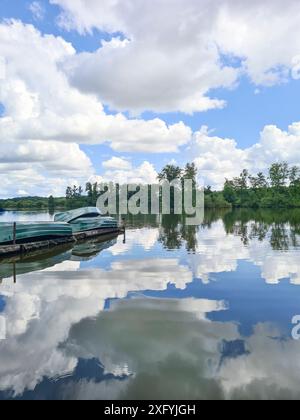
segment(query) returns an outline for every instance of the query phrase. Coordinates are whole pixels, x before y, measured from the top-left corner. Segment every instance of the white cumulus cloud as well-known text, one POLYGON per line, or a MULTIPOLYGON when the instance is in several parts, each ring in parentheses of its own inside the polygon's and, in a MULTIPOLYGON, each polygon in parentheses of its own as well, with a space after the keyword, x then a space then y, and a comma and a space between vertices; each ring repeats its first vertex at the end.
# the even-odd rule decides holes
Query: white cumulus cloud
POLYGON ((261 132, 259 141, 249 148, 245 149, 240 148, 235 140, 231 139, 226 139, 215 136, 205 127, 194 134, 194 141, 190 151, 190 158, 194 160, 198 168, 200 177, 202 177, 207 185, 211 185, 219 189, 223 186, 226 178, 229 179, 239 175, 243 169, 247 169, 252 173, 265 172, 272 163, 280 161, 285 161, 293 165, 298 165, 300 160, 300 123, 294 123, 285 131, 273 125, 265 126, 261 132))
POLYGON ((130 111, 136 113, 148 110, 159 112, 181 111, 188 113, 223 107, 225 104, 222 98, 215 98, 211 92, 212 88, 233 87, 242 75, 247 75, 255 84, 268 86, 287 81, 295 70, 295 57, 299 56, 300 44, 300 30, 299 26, 300 10, 298 0, 288 0, 283 6, 281 0, 255 0, 247 3, 243 0, 156 0, 141 2, 134 0, 51 0, 51 3, 61 6, 60 25, 69 30, 77 29, 80 33, 90 32, 95 28, 112 33, 121 32, 124 36, 104 43, 96 52, 77 55, 69 58, 68 73, 74 85, 83 91, 95 93, 113 109, 130 111))

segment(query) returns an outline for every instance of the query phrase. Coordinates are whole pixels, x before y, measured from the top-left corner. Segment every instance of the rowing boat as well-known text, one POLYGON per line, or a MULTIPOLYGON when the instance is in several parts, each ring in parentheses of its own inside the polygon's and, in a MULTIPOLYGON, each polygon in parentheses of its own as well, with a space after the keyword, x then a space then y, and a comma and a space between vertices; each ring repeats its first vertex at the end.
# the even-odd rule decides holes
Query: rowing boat
MULTIPOLYGON (((100 211, 95 207, 86 207, 62 213, 55 214, 54 222, 40 222, 30 223, 20 222, 16 224, 16 244, 21 244, 54 239, 71 237, 76 233, 86 232, 96 230, 109 229, 115 232, 118 228, 118 224, 117 220, 111 217, 102 216, 100 211)), ((0 246, 13 244, 14 240, 14 223, 0 223, 0 246)))
MULTIPOLYGON (((16 224, 16 243, 19 244, 54 239, 69 237, 73 236, 73 231, 71 226, 66 223, 40 222, 31 223, 21 222, 16 224)), ((9 245, 13 243, 14 239, 14 223, 0 223, 0 245, 9 245)))
POLYGON ((118 229, 118 224, 117 220, 112 217, 107 217, 102 215, 99 209, 95 207, 86 207, 62 213, 56 214, 54 220, 57 222, 63 222, 67 223, 72 227, 73 233, 78 233, 85 232, 93 230, 109 229, 116 230, 118 229))
POLYGON ((70 223, 74 222, 79 219, 100 217, 102 215, 100 211, 97 207, 84 207, 79 209, 71 210, 66 212, 58 213, 54 216, 54 221, 57 222, 61 222, 70 223))

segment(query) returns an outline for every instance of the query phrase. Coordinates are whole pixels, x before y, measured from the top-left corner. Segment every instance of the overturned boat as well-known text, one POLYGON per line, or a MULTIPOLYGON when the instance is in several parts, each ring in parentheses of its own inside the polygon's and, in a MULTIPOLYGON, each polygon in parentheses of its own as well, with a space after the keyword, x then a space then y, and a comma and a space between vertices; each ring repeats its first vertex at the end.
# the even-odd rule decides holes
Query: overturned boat
POLYGON ((0 245, 10 245, 14 243, 19 244, 31 243, 41 241, 64 238, 73 236, 72 228, 69 224, 65 223, 37 222, 34 223, 30 222, 20 222, 15 224, 13 223, 0 223, 0 245))
POLYGON ((71 226, 73 233, 77 233, 86 232, 94 230, 109 229, 113 230, 117 230, 119 226, 117 221, 114 217, 103 216, 98 208, 94 207, 87 207, 56 214, 54 218, 55 222, 61 222, 69 224, 71 226))
POLYGON ((56 214, 54 222, 16 222, 0 223, 0 257, 5 257, 8 255, 16 255, 30 252, 37 249, 41 249, 87 239, 103 236, 109 234, 114 234, 120 232, 119 226, 117 220, 112 217, 103 216, 97 208, 91 207, 87 207, 56 214))

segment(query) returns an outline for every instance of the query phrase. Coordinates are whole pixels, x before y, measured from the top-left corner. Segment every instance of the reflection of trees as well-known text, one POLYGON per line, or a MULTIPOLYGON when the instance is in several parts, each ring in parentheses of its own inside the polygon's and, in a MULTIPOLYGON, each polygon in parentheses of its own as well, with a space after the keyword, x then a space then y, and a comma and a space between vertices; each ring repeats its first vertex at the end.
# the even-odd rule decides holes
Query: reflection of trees
POLYGON ((209 209, 211 210, 206 210, 204 216, 204 220, 202 224, 202 227, 205 228, 209 228, 216 222, 222 218, 223 219, 226 217, 231 217, 228 215, 232 214, 232 211, 227 209, 218 209, 220 210, 213 209, 209 209))
POLYGON ((182 241, 183 241, 181 233, 181 228, 180 226, 182 218, 181 216, 171 215, 164 215, 161 219, 161 225, 160 232, 159 241, 163 244, 164 248, 172 250, 176 249, 180 249, 182 246, 182 241))
POLYGON ((270 241, 272 248, 272 249, 279 250, 289 250, 290 244, 290 229, 287 228, 286 225, 282 224, 277 224, 271 227, 271 236, 270 241))
POLYGON ((288 250, 292 247, 298 247, 300 244, 300 210, 283 210, 279 211, 261 210, 251 210, 243 209, 227 213, 223 216, 223 220, 226 232, 229 234, 233 234, 241 237, 243 244, 248 245, 252 239, 257 239, 260 241, 269 240, 271 245, 274 250, 288 250))
POLYGON ((197 234, 199 227, 197 226, 190 226, 186 224, 185 217, 173 215, 164 215, 161 219, 161 224, 159 241, 163 244, 164 248, 171 250, 180 249, 185 244, 186 248, 188 252, 195 252, 197 247, 197 234))
POLYGON ((197 246, 197 234, 200 228, 210 229, 218 220, 223 220, 225 230, 227 234, 239 236, 243 244, 247 247, 253 240, 264 241, 269 241, 274 250, 286 250, 300 246, 300 210, 295 209, 287 210, 267 210, 241 209, 233 210, 224 209, 222 210, 206 210, 203 223, 199 226, 187 226, 184 216, 173 215, 147 216, 127 216, 126 221, 128 228, 160 227, 160 235, 159 240, 166 249, 179 249, 185 246, 188 252, 196 252, 197 246))
POLYGON ((199 227, 197 226, 188 226, 184 224, 183 223, 181 231, 182 237, 186 243, 186 248, 188 252, 190 252, 195 253, 197 248, 198 243, 197 240, 197 234, 199 227))
MULTIPOLYGON (((125 216, 126 226, 129 228, 134 228, 134 229, 139 228, 150 227, 148 228, 158 227, 159 223, 157 215, 143 215, 141 214, 137 215, 133 215, 129 214, 125 216)), ((119 219, 120 223, 122 222, 122 217, 119 215, 117 215, 116 218, 119 219)))

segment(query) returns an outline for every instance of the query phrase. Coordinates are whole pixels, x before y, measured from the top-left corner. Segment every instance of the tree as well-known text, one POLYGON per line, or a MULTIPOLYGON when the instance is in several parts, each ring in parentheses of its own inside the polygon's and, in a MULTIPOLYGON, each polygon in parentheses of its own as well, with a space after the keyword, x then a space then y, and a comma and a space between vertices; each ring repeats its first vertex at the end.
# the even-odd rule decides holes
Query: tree
POLYGON ((183 179, 192 180, 194 185, 198 184, 197 183, 197 177, 198 171, 196 167, 195 163, 187 163, 183 174, 183 179))
POLYGON ((226 201, 231 204, 235 204, 237 200, 237 196, 235 188, 233 181, 227 180, 226 178, 226 182, 225 182, 223 194, 226 201))
POLYGON ((87 182, 89 183, 86 183, 86 187, 85 189, 87 193, 88 197, 88 201, 89 205, 92 205, 93 201, 93 188, 91 182, 87 182))
POLYGON ((93 205, 97 205, 96 204, 99 194, 99 187, 100 187, 97 182, 93 184, 92 193, 93 201, 93 205))
POLYGON ((173 165, 166 165, 158 176, 158 179, 160 182, 165 180, 171 183, 173 181, 177 179, 180 179, 182 175, 182 170, 180 167, 173 165))
POLYGON ((214 192, 212 192, 212 187, 210 186, 206 186, 208 187, 205 187, 204 191, 205 195, 210 195, 214 192))
POLYGON ((97 182, 93 184, 91 182, 87 182, 89 183, 86 183, 86 187, 85 189, 87 193, 88 197, 88 201, 89 205, 96 205, 97 200, 100 192, 99 190, 100 186, 97 182))
POLYGON ((240 175, 240 177, 238 177, 234 178, 234 187, 239 190, 247 190, 248 186, 248 183, 249 173, 245 168, 240 175))
POLYGON ((263 189, 268 187, 268 183, 263 173, 260 172, 256 177, 250 175, 249 178, 249 183, 250 181, 251 188, 256 190, 263 189))
POLYGON ((67 199, 71 199, 73 197, 73 193, 72 188, 68 186, 66 190, 66 197, 67 199))
POLYGON ((258 188, 261 189, 268 188, 268 182, 265 176, 262 172, 259 172, 257 176, 258 188))
POLYGON ((286 186, 287 182, 289 178, 289 173, 290 173, 288 164, 285 162, 281 163, 274 163, 271 167, 269 171, 269 177, 271 182, 271 186, 276 189, 280 189, 282 187, 286 186))
POLYGON ((289 176, 290 185, 294 187, 300 183, 300 168, 298 166, 294 166, 290 169, 289 176))
POLYGON ((53 196, 51 195, 48 199, 48 206, 49 210, 53 210, 55 207, 55 201, 53 196))
POLYGON ((77 186, 74 185, 72 191, 72 198, 76 197, 77 195, 77 186))

